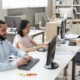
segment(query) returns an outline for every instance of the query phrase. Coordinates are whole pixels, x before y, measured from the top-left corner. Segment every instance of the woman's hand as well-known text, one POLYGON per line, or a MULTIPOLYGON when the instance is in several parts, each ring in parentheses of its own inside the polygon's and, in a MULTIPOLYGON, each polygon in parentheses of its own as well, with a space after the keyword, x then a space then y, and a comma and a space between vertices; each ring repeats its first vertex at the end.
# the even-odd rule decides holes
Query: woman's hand
POLYGON ((45 47, 48 48, 49 44, 50 43, 45 43, 45 47))
POLYGON ((78 39, 73 39, 72 42, 80 42, 80 40, 78 39))

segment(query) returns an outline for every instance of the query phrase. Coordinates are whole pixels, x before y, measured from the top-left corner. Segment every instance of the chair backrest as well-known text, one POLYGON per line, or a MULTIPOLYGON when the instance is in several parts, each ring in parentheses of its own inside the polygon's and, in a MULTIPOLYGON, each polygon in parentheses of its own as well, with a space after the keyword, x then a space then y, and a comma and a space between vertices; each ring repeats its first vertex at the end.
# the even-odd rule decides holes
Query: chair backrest
POLYGON ((46 27, 41 25, 42 22, 39 22, 39 28, 43 30, 47 29, 46 28, 46 27))
POLYGON ((11 35, 7 34, 6 37, 6 39, 12 43, 13 45, 13 39, 11 35))
POLYGON ((48 15, 44 15, 43 14, 42 19, 41 23, 42 21, 41 25, 44 26, 46 25, 46 22, 50 22, 51 20, 51 19, 48 15))
POLYGON ((39 27, 40 27, 42 22, 39 22, 39 27))

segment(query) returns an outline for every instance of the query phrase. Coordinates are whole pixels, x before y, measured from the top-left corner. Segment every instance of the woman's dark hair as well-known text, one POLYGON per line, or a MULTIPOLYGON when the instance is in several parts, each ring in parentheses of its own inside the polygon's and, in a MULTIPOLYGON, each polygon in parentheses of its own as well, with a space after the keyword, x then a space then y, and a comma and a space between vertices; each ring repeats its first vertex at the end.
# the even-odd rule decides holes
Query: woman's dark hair
POLYGON ((22 38, 24 36, 22 30, 24 30, 29 22, 30 21, 25 20, 21 20, 18 26, 16 31, 18 35, 19 34, 22 38))

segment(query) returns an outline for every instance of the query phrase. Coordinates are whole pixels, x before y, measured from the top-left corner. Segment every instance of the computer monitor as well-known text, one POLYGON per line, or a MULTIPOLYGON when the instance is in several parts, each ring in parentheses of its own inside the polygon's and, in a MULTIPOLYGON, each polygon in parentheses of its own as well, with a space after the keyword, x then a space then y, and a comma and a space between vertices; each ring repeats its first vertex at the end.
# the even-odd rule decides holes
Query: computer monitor
POLYGON ((60 16, 60 17, 64 17, 64 16, 66 13, 68 18, 73 18, 73 8, 71 7, 69 8, 59 8, 60 16))
POLYGON ((42 26, 45 26, 46 24, 46 22, 50 22, 51 20, 51 18, 47 15, 42 15, 42 26))
POLYGON ((14 28, 16 28, 21 20, 21 18, 20 17, 12 16, 5 16, 5 21, 8 27, 11 28, 10 31, 14 31, 13 27, 14 28))
POLYGON ((66 29, 66 19, 62 20, 60 28, 62 29, 60 29, 61 39, 65 39, 66 29))
POLYGON ((44 67, 48 69, 54 69, 58 68, 59 65, 55 62, 53 62, 55 55, 56 45, 57 39, 57 35, 55 35, 49 43, 48 46, 47 58, 46 63, 44 67))

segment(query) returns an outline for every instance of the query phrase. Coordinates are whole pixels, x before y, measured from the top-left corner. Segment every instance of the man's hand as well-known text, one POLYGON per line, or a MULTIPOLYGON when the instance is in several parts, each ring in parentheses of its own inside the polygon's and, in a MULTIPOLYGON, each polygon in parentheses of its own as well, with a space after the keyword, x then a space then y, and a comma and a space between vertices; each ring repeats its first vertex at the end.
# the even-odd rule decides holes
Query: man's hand
POLYGON ((48 48, 49 44, 49 42, 45 43, 46 48, 48 48))
POLYGON ((48 48, 49 42, 47 42, 43 44, 40 46, 43 48, 48 48))
POLYGON ((29 61, 33 59, 31 56, 25 55, 22 59, 17 62, 17 67, 18 67, 28 64, 28 60, 29 61))
POLYGON ((25 59, 23 58, 17 62, 17 67, 18 67, 28 64, 28 61, 25 59))
POLYGON ((32 60, 33 59, 32 56, 31 56, 26 55, 22 58, 25 59, 28 61, 32 60))

